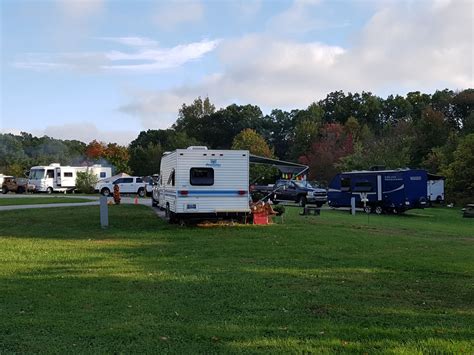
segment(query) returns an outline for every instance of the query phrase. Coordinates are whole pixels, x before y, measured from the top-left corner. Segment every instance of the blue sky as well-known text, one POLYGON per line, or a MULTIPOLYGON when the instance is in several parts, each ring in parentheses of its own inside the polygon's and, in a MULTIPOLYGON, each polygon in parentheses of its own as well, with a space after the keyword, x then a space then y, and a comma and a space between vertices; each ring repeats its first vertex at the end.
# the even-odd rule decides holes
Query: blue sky
POLYGON ((279 0, 270 1, 218 0, 141 1, 71 0, 38 1, 2 0, 1 5, 1 105, 0 130, 7 132, 29 131, 35 134, 87 141, 97 139, 127 144, 143 129, 170 127, 182 102, 190 103, 197 96, 208 96, 220 108, 232 103, 257 104, 266 112, 273 108, 303 108, 334 90, 371 91, 382 96, 417 90, 431 92, 447 87, 457 91, 473 86, 473 2, 468 0, 407 1, 279 0))

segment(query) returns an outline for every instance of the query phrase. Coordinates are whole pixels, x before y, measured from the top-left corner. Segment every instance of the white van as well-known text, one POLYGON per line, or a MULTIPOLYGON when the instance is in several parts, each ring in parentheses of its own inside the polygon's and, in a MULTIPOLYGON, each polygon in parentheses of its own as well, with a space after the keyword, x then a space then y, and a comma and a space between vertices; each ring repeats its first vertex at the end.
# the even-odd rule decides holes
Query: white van
POLYGON ((47 192, 47 193, 73 191, 76 187, 76 183, 77 173, 89 171, 96 175, 98 179, 103 179, 111 176, 111 168, 98 165, 80 167, 66 166, 62 166, 56 162, 47 166, 35 166, 30 169, 29 178, 29 183, 35 186, 35 191, 40 192, 47 192))
POLYGON ((153 203, 165 210, 168 217, 171 222, 188 218, 207 218, 224 217, 244 219, 250 211, 249 206, 249 152, 245 150, 208 150, 207 147, 193 146, 188 148, 165 153, 161 160, 160 177, 157 188, 159 194, 154 194, 153 203))

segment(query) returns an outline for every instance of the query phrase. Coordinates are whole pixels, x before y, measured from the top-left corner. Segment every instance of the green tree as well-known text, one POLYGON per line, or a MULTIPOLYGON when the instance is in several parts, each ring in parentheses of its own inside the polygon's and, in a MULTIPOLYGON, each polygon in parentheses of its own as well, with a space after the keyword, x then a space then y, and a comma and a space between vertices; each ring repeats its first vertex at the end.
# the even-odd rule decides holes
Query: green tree
MULTIPOLYGON (((264 138, 255 131, 251 129, 243 129, 234 139, 232 145, 232 149, 236 149, 248 150, 252 154, 269 158, 273 158, 274 156, 273 152, 268 145, 264 138)), ((252 164, 250 167, 250 182, 273 182, 275 177, 278 173, 277 169, 265 166, 252 164)))
POLYGON ((443 171, 446 177, 447 191, 451 198, 462 200, 471 200, 474 196, 474 134, 470 134, 461 140, 456 150, 453 155, 454 159, 443 171))
POLYGON ((79 172, 77 173, 76 182, 76 186, 77 190, 78 190, 85 193, 93 193, 94 191, 95 185, 97 184, 98 180, 97 176, 93 173, 90 171, 87 171, 83 172, 79 172))
POLYGON ((129 165, 134 175, 145 176, 156 174, 160 172, 161 159, 163 155, 164 151, 160 144, 155 144, 150 142, 145 146, 140 146, 130 149, 129 152, 130 154, 129 165))

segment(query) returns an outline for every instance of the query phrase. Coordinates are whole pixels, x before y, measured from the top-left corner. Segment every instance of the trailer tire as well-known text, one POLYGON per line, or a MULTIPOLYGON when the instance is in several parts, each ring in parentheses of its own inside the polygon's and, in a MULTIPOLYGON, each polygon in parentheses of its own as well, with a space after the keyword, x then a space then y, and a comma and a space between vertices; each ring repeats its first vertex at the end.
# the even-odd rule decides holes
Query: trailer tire
POLYGON ((107 188, 103 188, 101 191, 101 193, 102 195, 107 197, 108 196, 110 195, 110 190, 107 188))
POLYGON ((23 194, 25 192, 23 187, 18 187, 16 193, 19 194, 23 194))
POLYGON ((382 206, 376 206, 374 210, 377 215, 379 215, 383 214, 384 210, 382 206))
POLYGON ((7 194, 8 192, 8 188, 4 186, 3 188, 2 186, 2 194, 7 194))
POLYGON ((302 195, 300 197, 299 195, 298 202, 297 200, 299 206, 301 207, 305 207, 307 203, 307 201, 306 196, 302 195))
POLYGON ((145 189, 143 188, 139 188, 137 193, 139 197, 145 197, 145 189))
POLYGON ((53 192, 53 191, 52 187, 48 187, 46 191, 47 194, 52 194, 53 192))

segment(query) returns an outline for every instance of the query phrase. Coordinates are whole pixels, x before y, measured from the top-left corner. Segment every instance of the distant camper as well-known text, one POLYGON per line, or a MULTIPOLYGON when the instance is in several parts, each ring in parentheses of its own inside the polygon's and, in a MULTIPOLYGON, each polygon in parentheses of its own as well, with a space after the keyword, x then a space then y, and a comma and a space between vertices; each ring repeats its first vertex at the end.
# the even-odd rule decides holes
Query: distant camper
POLYGON ((438 203, 443 203, 445 200, 445 177, 437 175, 432 174, 428 174, 427 189, 428 201, 431 203, 435 202, 438 203))
POLYGON ((249 152, 245 150, 208 150, 207 147, 194 146, 165 153, 161 161, 160 176, 157 187, 158 195, 154 194, 153 203, 166 211, 167 216, 171 222, 189 218, 200 218, 231 217, 242 219, 250 212, 249 207, 249 152))
POLYGON ((425 170, 403 169, 396 170, 360 171, 347 172, 336 175, 329 185, 328 196, 328 204, 332 207, 351 207, 351 198, 355 197, 357 207, 363 207, 361 196, 366 196, 368 200, 366 204, 367 208, 366 212, 373 212, 380 214, 385 212, 400 213, 413 208, 424 208, 427 203, 427 173, 425 170))
POLYGON ((104 167, 100 165, 95 165, 88 167, 84 167, 62 166, 56 162, 47 166, 35 166, 30 169, 29 178, 29 183, 35 185, 36 192, 45 192, 50 194, 53 192, 62 192, 71 191, 76 188, 76 183, 77 173, 89 171, 96 175, 98 179, 103 179, 111 176, 111 167, 104 167))

